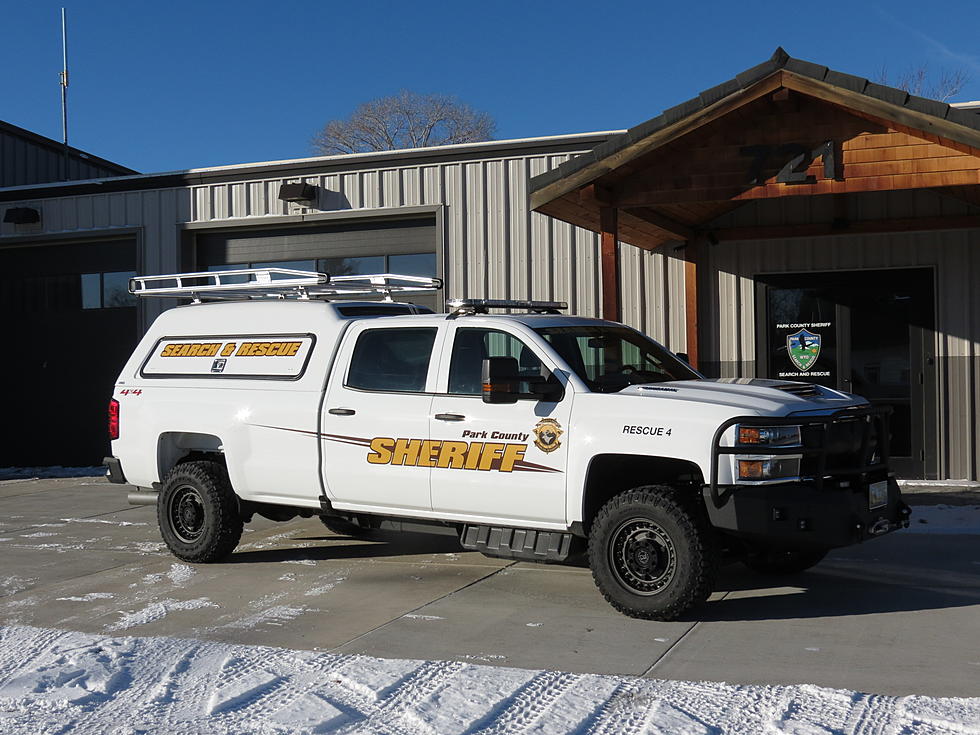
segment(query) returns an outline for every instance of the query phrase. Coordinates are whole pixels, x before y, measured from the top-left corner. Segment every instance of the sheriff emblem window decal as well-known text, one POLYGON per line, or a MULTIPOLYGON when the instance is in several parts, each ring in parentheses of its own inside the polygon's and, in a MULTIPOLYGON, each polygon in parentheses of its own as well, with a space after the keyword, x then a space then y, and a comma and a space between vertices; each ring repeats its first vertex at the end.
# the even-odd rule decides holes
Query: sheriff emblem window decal
POLYGON ((788 335, 786 339, 787 353, 793 365, 803 372, 807 372, 816 364, 821 348, 822 339, 820 334, 812 332, 804 328, 788 335))
POLYGON ((535 438, 534 444, 537 448, 546 453, 550 453, 560 448, 561 444, 560 438, 564 432, 559 422, 554 419, 546 418, 541 420, 532 428, 535 438))

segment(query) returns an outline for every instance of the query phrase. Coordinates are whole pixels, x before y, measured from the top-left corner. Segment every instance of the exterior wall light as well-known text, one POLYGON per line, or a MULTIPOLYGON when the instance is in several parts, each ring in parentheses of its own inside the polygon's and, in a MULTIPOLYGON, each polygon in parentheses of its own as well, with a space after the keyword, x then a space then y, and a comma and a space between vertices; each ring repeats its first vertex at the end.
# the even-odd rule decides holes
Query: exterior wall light
POLYGON ((278 195, 278 199, 288 202, 311 202, 315 200, 317 195, 317 187, 306 183, 289 183, 281 185, 278 195))
POLYGON ((31 208, 24 207, 22 208, 8 208, 5 212, 3 222, 17 225, 32 224, 36 224, 40 222, 40 214, 38 210, 31 208))

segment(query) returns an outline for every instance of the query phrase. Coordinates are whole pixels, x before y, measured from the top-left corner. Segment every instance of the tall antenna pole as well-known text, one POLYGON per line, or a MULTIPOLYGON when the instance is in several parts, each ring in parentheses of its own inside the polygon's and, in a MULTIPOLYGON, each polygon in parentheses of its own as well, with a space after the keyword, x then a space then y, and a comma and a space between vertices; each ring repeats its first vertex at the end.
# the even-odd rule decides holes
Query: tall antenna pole
POLYGON ((69 174, 68 170, 69 162, 68 133, 67 110, 67 89, 69 82, 68 75, 67 52, 66 15, 65 7, 61 11, 62 29, 63 51, 63 69, 60 75, 62 110, 63 144, 63 165, 64 169, 63 174, 63 179, 67 181, 69 174))

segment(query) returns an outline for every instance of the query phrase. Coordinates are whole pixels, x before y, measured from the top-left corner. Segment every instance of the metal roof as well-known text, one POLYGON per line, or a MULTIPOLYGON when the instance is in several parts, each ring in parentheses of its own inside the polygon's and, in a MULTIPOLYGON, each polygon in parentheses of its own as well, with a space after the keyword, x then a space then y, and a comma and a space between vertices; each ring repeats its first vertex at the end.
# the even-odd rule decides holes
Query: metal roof
MULTIPOLYGON (((0 132, 25 141, 36 147, 44 149, 61 156, 66 148, 62 143, 4 121, 0 120, 0 132)), ((139 173, 132 169, 86 152, 68 145, 68 153, 70 157, 80 160, 94 168, 101 168, 116 175, 129 175, 139 173)))
POLYGON ((910 94, 903 90, 879 84, 814 63, 790 57, 780 46, 769 59, 640 124, 557 167, 532 178, 529 187, 535 209, 582 185, 581 180, 585 176, 577 176, 565 186, 557 186, 545 196, 535 196, 563 179, 590 169, 596 178, 629 160, 649 151, 641 145, 648 138, 702 112, 721 101, 739 94, 775 73, 783 71, 823 83, 844 93, 855 93, 915 116, 922 120, 941 120, 952 124, 941 133, 968 145, 980 148, 980 117, 966 105, 958 106, 910 94), (632 147, 636 153, 625 150, 632 147), (615 162, 608 162, 615 155, 615 162))
POLYGON ((0 201, 43 198, 80 194, 162 188, 204 184, 225 181, 241 181, 286 176, 310 176, 333 171, 350 171, 368 168, 381 168, 400 165, 405 162, 421 163, 460 159, 485 159, 509 155, 526 150, 530 156, 587 149, 625 131, 617 130, 585 133, 490 141, 420 148, 270 161, 66 182, 0 188, 0 201))

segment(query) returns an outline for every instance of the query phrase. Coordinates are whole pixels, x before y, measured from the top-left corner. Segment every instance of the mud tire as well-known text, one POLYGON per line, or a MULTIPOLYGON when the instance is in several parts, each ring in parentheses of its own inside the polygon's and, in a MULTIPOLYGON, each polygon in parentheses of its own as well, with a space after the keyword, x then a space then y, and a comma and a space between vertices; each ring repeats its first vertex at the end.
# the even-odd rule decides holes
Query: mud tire
POLYGON ((709 524, 699 495, 685 497, 683 493, 672 487, 651 485, 637 487, 615 496, 603 505, 592 523, 589 540, 589 562, 595 583, 605 598, 615 609, 630 617, 663 621, 675 619, 705 600, 712 590, 718 563, 718 554, 713 531, 709 524))
POLYGON ((232 488, 224 464, 212 461, 193 461, 177 465, 167 475, 157 503, 158 522, 163 539, 169 550, 179 559, 194 563, 212 563, 227 557, 238 546, 243 530, 243 522, 240 515, 238 500, 232 488))

